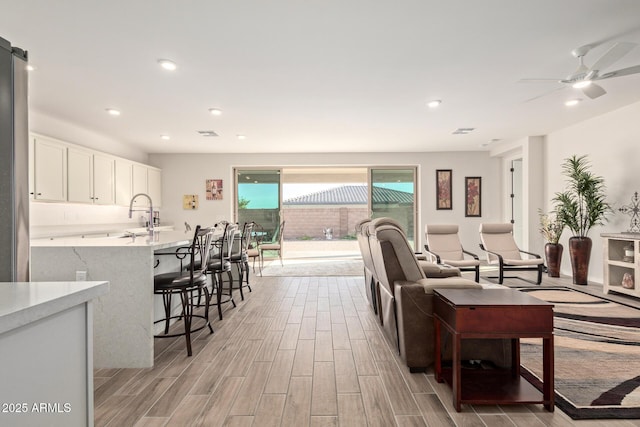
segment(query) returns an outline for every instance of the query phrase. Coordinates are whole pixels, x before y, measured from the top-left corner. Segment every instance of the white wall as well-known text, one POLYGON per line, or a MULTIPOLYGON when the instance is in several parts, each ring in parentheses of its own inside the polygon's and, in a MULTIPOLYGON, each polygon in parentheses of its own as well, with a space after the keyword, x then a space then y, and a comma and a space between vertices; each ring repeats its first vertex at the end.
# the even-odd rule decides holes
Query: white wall
MULTIPOLYGON (((637 163, 640 158, 640 127, 635 126, 640 116, 640 102, 615 111, 549 134, 546 138, 546 150, 544 157, 547 170, 544 186, 545 199, 548 203, 556 193, 564 189, 564 178, 561 173, 561 165, 563 160, 573 155, 587 154, 592 164, 592 170, 595 174, 603 176, 608 192, 607 201, 613 206, 614 211, 605 226, 593 228, 589 234, 593 241, 589 277, 589 281, 602 283, 603 278, 602 245, 600 233, 625 231, 629 228, 630 217, 617 211, 621 206, 628 205, 634 192, 640 190, 640 175, 637 171, 637 163)), ((571 268, 568 253, 568 239, 571 233, 566 229, 561 241, 565 248, 562 263, 562 273, 571 275, 571 268)))
POLYGON ((501 216, 500 197, 500 160, 489 156, 488 152, 413 153, 351 153, 327 154, 150 154, 149 163, 162 169, 163 187, 161 217, 163 221, 173 222, 179 228, 185 221, 193 226, 197 224, 212 224, 223 219, 232 219, 234 195, 233 167, 323 166, 379 166, 383 165, 398 166, 418 166, 418 179, 419 223, 416 228, 419 232, 419 244, 422 248, 424 223, 452 223, 460 225, 460 237, 466 249, 479 253, 478 227, 481 222, 497 222, 501 216), (482 218, 464 218, 464 176, 482 176, 482 218), (435 169, 453 169, 452 189, 452 211, 435 210, 435 169), (205 201, 205 179, 224 179, 224 199, 220 201, 205 201), (198 194, 200 203, 199 210, 182 210, 182 197, 186 194, 198 194))

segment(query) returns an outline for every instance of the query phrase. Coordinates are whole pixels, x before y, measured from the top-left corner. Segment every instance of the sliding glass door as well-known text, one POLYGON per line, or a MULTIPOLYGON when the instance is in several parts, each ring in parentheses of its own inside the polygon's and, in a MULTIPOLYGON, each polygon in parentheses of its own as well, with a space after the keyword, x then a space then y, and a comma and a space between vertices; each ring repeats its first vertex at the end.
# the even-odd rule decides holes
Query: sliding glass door
POLYGON ((254 221, 258 225, 256 231, 264 232, 263 240, 270 240, 281 220, 280 169, 236 169, 236 218, 241 227, 246 222, 254 221))
POLYGON ((415 248, 416 234, 415 236, 416 212, 415 190, 416 186, 416 167, 398 168, 391 167, 389 168, 371 168, 369 175, 369 198, 371 218, 390 217, 399 222, 404 230, 411 245, 415 248))

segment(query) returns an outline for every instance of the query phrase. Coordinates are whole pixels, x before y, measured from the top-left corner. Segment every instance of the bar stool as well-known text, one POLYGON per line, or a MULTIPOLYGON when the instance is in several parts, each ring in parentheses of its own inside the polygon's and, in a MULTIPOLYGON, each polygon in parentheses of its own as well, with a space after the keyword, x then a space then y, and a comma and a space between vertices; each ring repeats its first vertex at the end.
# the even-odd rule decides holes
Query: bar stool
POLYGON ((164 318, 153 323, 165 322, 164 334, 153 335, 157 338, 167 338, 185 335, 188 356, 192 356, 191 334, 208 327, 211 333, 214 332, 208 317, 209 310, 210 294, 207 286, 206 263, 198 262, 197 258, 208 260, 210 251, 213 233, 213 229, 197 226, 191 244, 189 248, 179 248, 176 252, 176 256, 181 260, 189 256, 188 272, 181 271, 159 274, 154 276, 154 294, 162 295, 165 314, 164 318), (193 314, 196 306, 193 302, 195 291, 200 295, 204 292, 206 302, 203 315, 193 314), (184 325, 184 332, 169 334, 170 319, 183 319, 184 325), (179 294, 181 299, 181 313, 173 316, 171 302, 173 294, 179 294), (204 319, 205 323, 197 328, 193 328, 192 321, 194 317, 204 319))
POLYGON ((233 277, 231 271, 231 264, 230 260, 232 252, 233 243, 238 230, 236 224, 224 223, 215 226, 217 227, 224 226, 224 231, 221 238, 212 242, 213 249, 206 265, 206 271, 211 274, 213 290, 216 294, 216 303, 211 302, 210 305, 217 305, 218 309, 219 319, 223 320, 222 311, 222 304, 231 302, 234 308, 237 305, 233 299, 233 277), (225 272, 228 279, 228 285, 225 291, 225 282, 223 276, 225 272))
POLYGON ((248 222, 243 225, 242 234, 236 237, 234 241, 232 254, 231 255, 230 262, 236 266, 238 272, 239 282, 239 289, 242 301, 244 300, 243 287, 247 287, 250 293, 252 291, 249 282, 249 258, 248 251, 254 224, 253 222, 248 222))

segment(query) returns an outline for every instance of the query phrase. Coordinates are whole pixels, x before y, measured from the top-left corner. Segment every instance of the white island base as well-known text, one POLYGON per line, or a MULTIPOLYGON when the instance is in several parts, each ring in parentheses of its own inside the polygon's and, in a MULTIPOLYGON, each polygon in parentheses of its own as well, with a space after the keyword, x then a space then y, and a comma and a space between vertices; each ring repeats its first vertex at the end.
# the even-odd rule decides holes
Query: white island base
POLYGON ((108 283, 104 282, 0 283, 0 379, 0 426, 93 426, 92 304, 91 300, 108 292, 108 283))
POLYGON ((77 271, 86 272, 87 280, 105 280, 110 282, 110 292, 94 301, 94 367, 99 368, 146 368, 154 366, 154 312, 157 302, 153 292, 153 280, 154 274, 175 269, 178 262, 174 255, 160 258, 160 268, 154 269, 156 259, 154 251, 169 252, 189 243, 189 236, 182 232, 157 232, 153 237, 141 236, 134 238, 67 238, 31 241, 31 274, 33 280, 74 280, 77 271))

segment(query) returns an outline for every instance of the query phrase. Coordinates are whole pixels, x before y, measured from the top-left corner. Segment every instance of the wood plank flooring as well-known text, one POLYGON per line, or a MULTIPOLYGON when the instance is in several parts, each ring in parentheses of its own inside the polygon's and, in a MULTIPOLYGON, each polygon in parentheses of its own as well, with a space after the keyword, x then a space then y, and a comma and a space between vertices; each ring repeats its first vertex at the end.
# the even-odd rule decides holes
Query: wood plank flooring
POLYGON ((193 357, 187 357, 183 338, 156 339, 155 367, 146 369, 104 369, 95 371, 95 425, 112 427, 133 426, 398 426, 640 426, 640 420, 573 421, 559 410, 549 414, 539 405, 502 406, 463 405, 463 412, 453 410, 450 387, 434 382, 433 373, 411 374, 385 339, 364 295, 363 279, 359 277, 258 277, 251 275, 253 293, 245 292, 245 302, 236 295, 237 308, 226 308, 222 322, 213 314, 215 333, 201 332, 193 341, 193 357))

